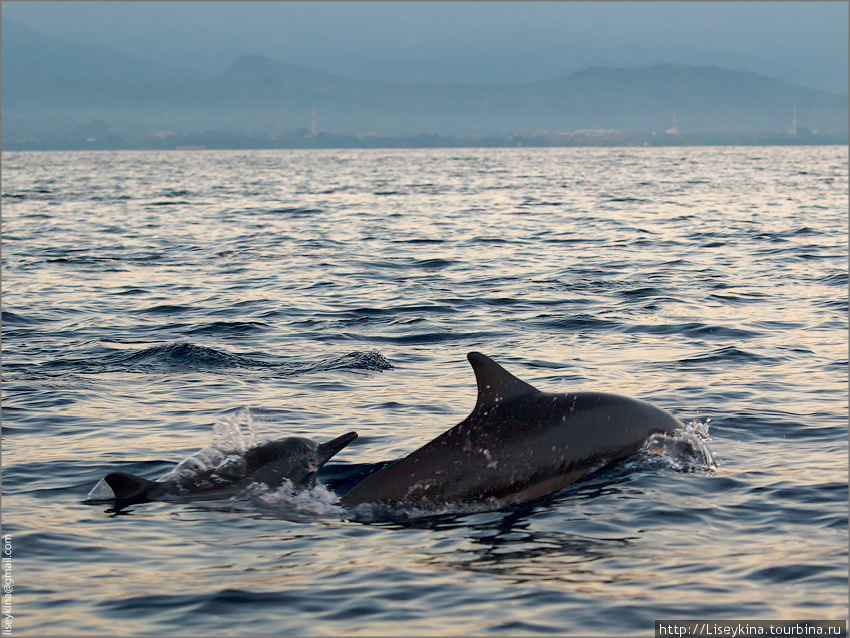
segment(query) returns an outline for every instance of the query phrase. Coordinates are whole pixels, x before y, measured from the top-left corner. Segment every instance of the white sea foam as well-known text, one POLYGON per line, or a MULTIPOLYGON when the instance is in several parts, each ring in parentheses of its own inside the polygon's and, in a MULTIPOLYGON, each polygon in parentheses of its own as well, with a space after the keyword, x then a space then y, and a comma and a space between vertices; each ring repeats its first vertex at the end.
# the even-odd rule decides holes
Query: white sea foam
POLYGON ((297 490, 289 480, 285 480, 281 486, 274 490, 270 490, 267 486, 260 484, 254 484, 248 488, 247 493, 253 496, 254 500, 264 508, 283 514, 305 517, 337 516, 345 511, 339 504, 339 496, 320 483, 310 490, 297 490))
POLYGON ((710 439, 708 423, 711 419, 707 419, 704 423, 698 420, 689 421, 671 434, 656 434, 649 437, 643 447, 643 453, 649 457, 659 457, 673 469, 687 471, 715 471, 717 466, 712 452, 707 443, 710 439))

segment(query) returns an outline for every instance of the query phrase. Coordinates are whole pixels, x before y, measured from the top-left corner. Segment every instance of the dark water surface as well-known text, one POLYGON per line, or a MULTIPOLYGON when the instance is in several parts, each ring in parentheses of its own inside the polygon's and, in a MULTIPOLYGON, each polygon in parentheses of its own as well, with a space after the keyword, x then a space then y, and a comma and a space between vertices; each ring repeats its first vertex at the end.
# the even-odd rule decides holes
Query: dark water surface
POLYGON ((846 618, 848 573, 847 338, 847 149, 839 147, 336 151, 3 153, 3 534, 11 534, 14 635, 382 635, 649 634, 658 618, 846 618), (213 423, 245 406, 260 440, 297 434, 323 441, 355 429, 361 437, 330 462, 327 478, 406 454, 462 420, 475 402, 475 382, 464 354, 479 349, 543 391, 602 390, 643 398, 709 428, 717 471, 685 471, 662 459, 641 458, 539 502, 493 512, 458 512, 396 520, 360 520, 336 504, 336 494, 324 487, 299 495, 273 493, 222 502, 144 504, 117 516, 82 501, 99 478, 116 469, 154 478, 211 441, 213 423))

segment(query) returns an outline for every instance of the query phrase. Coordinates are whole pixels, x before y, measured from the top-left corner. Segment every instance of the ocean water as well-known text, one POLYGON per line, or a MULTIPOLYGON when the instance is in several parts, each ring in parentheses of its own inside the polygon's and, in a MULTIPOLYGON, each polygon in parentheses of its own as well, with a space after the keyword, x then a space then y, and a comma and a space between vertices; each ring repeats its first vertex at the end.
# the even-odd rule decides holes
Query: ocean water
POLYGON ((656 619, 847 619, 848 563, 847 295, 848 149, 840 147, 513 149, 3 153, 2 175, 2 491, 5 576, 15 581, 8 598, 13 635, 168 636, 649 635, 656 619), (464 355, 480 350, 543 391, 601 390, 650 400, 708 435, 716 470, 644 455, 536 502, 493 511, 455 510, 365 520, 338 506, 338 496, 364 468, 405 455, 462 420, 475 403, 475 381, 464 355), (324 441, 354 429, 361 436, 325 467, 322 485, 308 492, 261 491, 220 501, 147 503, 117 513, 83 501, 100 478, 116 469, 155 479, 216 439, 224 422, 243 442, 297 435, 324 441))

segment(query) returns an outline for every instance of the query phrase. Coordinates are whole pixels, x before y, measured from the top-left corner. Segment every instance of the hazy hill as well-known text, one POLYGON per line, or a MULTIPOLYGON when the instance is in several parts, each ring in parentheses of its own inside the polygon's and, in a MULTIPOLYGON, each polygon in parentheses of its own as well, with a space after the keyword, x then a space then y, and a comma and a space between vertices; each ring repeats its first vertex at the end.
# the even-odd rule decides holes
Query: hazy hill
POLYGON ((113 78, 139 78, 157 79, 173 77, 186 77, 189 72, 176 65, 169 65, 136 57, 111 48, 71 41, 46 35, 23 24, 4 18, 2 22, 2 75, 4 85, 9 80, 36 79, 40 80, 61 79, 67 80, 113 78))
POLYGON ((247 82, 263 85, 280 85, 295 81, 306 83, 325 81, 340 81, 334 76, 301 66, 282 63, 260 55, 246 55, 240 57, 231 65, 227 67, 213 77, 213 82, 224 83, 236 83, 243 84, 247 82))
POLYGON ((799 125, 827 132, 847 132, 848 97, 806 88, 754 73, 736 72, 712 66, 660 65, 630 68, 590 68, 550 81, 505 85, 484 85, 350 80, 257 55, 244 56, 211 77, 194 79, 176 65, 169 67, 109 49, 47 37, 27 27, 4 22, 2 44, 2 109, 4 141, 72 133, 96 120, 115 134, 129 137, 150 135, 151 131, 168 130, 178 133, 197 133, 213 129, 236 133, 276 135, 283 131, 309 128, 314 107, 320 130, 341 133, 377 132, 383 134, 466 134, 613 129, 629 132, 663 131, 671 127, 674 113, 681 132, 782 131, 789 128, 795 104, 799 125))
POLYGON ((793 85, 777 79, 753 73, 732 71, 712 66, 692 66, 667 64, 633 68, 588 68, 567 77, 537 84, 539 91, 550 104, 559 103, 566 111, 594 113, 596 121, 600 122, 609 118, 620 123, 619 127, 633 130, 643 122, 655 121, 660 113, 669 119, 672 113, 677 114, 681 129, 692 131, 743 131, 782 130, 790 125, 794 105, 808 127, 847 131, 848 98, 844 96, 793 85))

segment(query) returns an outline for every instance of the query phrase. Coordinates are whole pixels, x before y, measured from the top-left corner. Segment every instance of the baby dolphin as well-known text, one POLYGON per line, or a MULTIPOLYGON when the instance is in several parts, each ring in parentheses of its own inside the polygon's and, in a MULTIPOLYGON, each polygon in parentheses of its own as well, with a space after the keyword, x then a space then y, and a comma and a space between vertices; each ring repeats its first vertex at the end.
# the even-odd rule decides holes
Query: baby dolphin
POLYGON ((664 410, 642 401, 612 394, 589 392, 555 394, 542 392, 511 374, 483 354, 471 352, 467 356, 477 378, 478 395, 475 407, 465 420, 409 455, 365 478, 342 497, 341 504, 347 506, 370 503, 432 507, 447 503, 485 502, 499 506, 531 500, 556 491, 603 467, 617 462, 640 450, 646 438, 655 433, 670 433, 683 424, 664 410))
POLYGON ((310 439, 299 437, 290 437, 270 442, 247 450, 244 455, 233 457, 218 453, 224 461, 211 468, 204 463, 206 448, 183 462, 160 480, 154 481, 122 472, 109 473, 103 480, 114 495, 116 510, 132 504, 177 497, 203 498, 220 497, 237 492, 255 482, 264 484, 273 489, 281 486, 285 480, 289 480, 297 490, 311 489, 315 486, 317 472, 329 459, 358 437, 356 432, 350 432, 320 445, 310 439))

